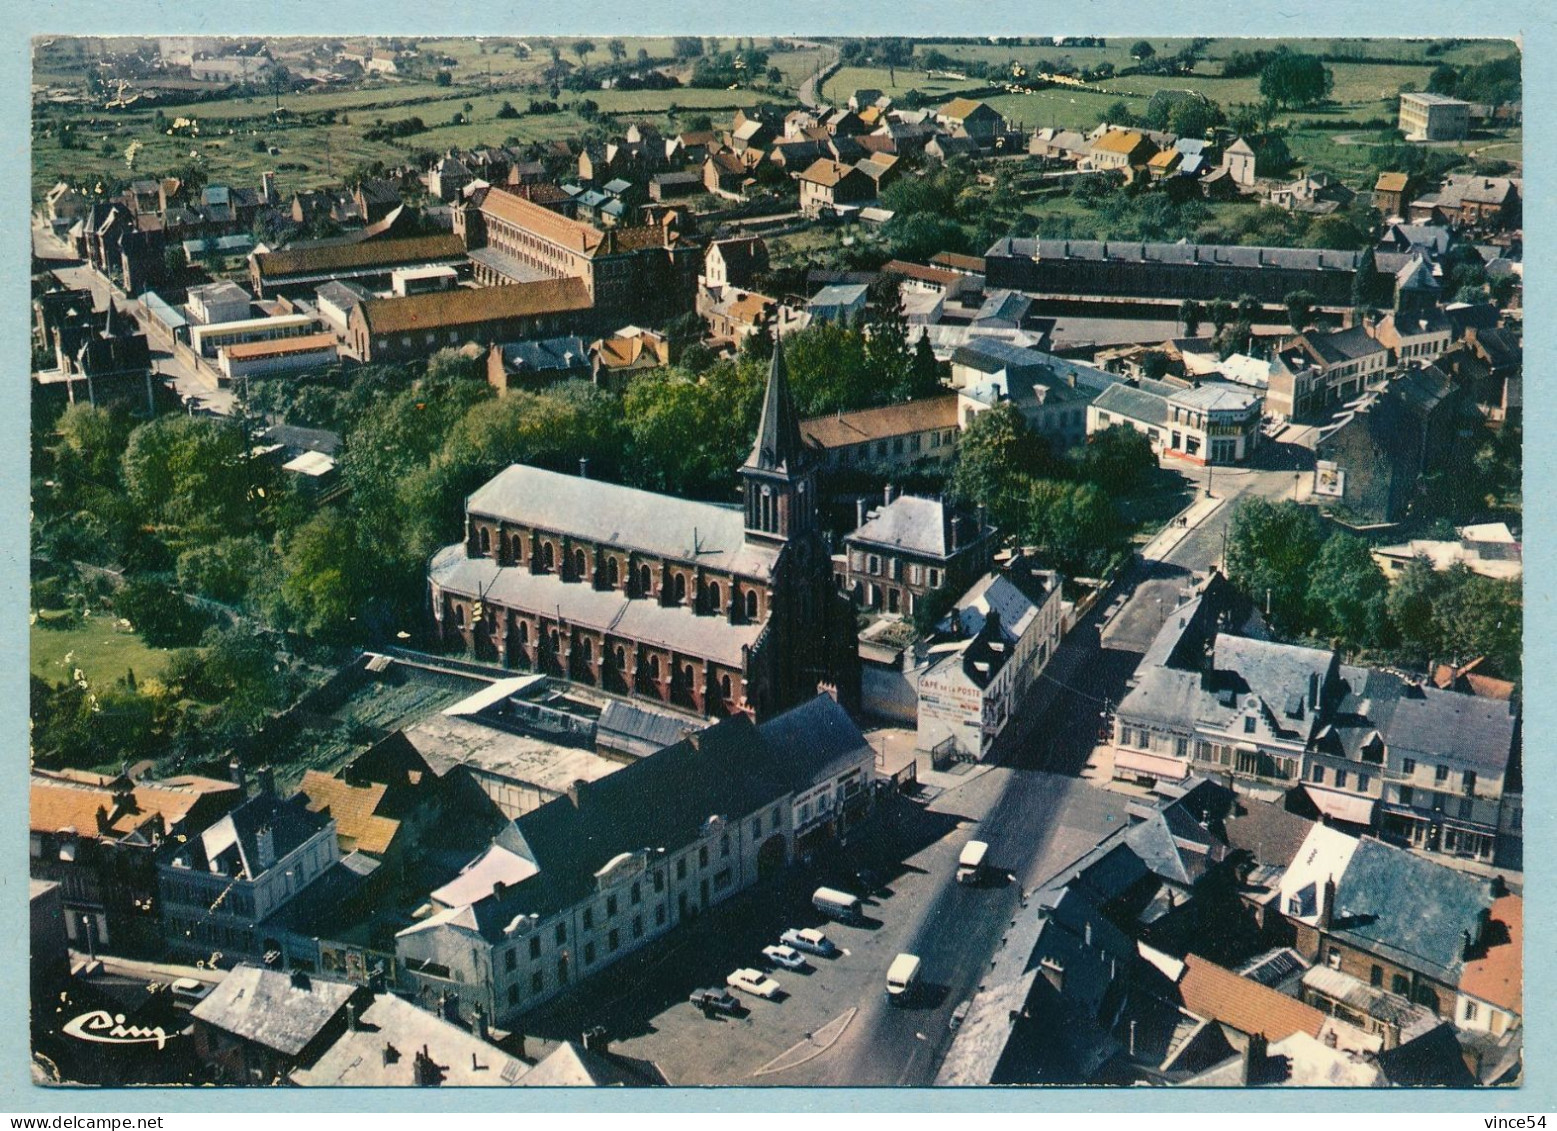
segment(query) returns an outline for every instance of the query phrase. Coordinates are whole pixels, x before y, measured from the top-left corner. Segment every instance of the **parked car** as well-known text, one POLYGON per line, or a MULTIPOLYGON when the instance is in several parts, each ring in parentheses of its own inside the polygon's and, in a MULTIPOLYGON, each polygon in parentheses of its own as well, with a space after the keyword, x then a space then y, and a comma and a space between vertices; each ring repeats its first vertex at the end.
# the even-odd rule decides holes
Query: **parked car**
POLYGON ((839 952, 839 948, 821 931, 813 928, 787 929, 781 936, 780 943, 799 951, 828 958, 835 957, 839 952))
POLYGON ((182 977, 170 983, 169 989, 175 1003, 190 1009, 208 996, 213 987, 209 984, 193 978, 182 977))
POLYGON ((771 945, 764 948, 762 953, 772 965, 791 970, 801 970, 807 966, 807 959, 795 949, 786 945, 771 945))
POLYGON ((738 998, 724 988, 703 988, 694 991, 690 996, 691 1003, 700 1008, 706 1013, 719 1012, 730 1014, 738 1013, 742 1006, 738 998))
POLYGON ((766 999, 773 999, 781 989, 779 983, 758 970, 751 968, 741 968, 731 973, 727 978, 727 985, 766 999))

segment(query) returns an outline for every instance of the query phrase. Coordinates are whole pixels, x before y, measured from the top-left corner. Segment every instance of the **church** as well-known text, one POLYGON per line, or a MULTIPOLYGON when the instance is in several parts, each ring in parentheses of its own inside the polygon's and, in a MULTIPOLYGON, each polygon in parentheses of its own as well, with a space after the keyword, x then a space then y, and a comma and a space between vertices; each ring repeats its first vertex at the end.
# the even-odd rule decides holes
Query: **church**
POLYGON ((816 454, 802 442, 781 349, 774 348, 756 441, 742 469, 743 506, 697 502, 516 463, 468 496, 464 540, 435 554, 429 572, 431 604, 440 639, 448 646, 462 645, 478 660, 550 675, 618 694, 652 699, 706 717, 745 715, 760 722, 830 686, 847 707, 858 702, 859 675, 853 611, 832 586, 830 554, 818 519, 816 454))

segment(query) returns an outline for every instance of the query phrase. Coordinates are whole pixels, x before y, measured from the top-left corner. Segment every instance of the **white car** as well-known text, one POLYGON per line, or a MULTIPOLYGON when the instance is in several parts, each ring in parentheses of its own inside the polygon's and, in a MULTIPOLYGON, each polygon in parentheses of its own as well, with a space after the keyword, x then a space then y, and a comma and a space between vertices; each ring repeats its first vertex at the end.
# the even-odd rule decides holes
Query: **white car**
POLYGON ((795 949, 786 945, 771 945, 763 948, 763 954, 771 964, 791 970, 800 970, 805 968, 807 964, 807 959, 795 949))
POLYGON ((207 997, 213 988, 210 984, 191 978, 184 977, 177 979, 170 983, 170 991, 175 1001, 187 1008, 191 1008, 207 997))
POLYGON ((823 932, 814 928, 792 929, 782 932, 780 943, 796 950, 824 957, 832 957, 838 954, 838 948, 823 932))
POLYGON ((766 999, 771 999, 777 995, 780 990, 779 983, 756 969, 742 968, 731 973, 726 980, 728 986, 766 999))

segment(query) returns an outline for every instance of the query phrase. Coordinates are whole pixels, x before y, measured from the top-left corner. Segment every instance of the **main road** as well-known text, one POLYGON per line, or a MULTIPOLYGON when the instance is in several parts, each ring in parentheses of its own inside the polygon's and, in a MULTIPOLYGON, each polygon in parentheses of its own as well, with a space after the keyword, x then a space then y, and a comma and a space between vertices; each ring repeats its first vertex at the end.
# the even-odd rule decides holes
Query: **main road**
POLYGON ((1022 893, 1066 866, 1125 820, 1125 799, 1069 777, 1036 771, 1001 769, 993 772, 1006 778, 1000 799, 965 837, 949 837, 917 862, 939 874, 940 890, 926 902, 918 925, 906 935, 905 949, 921 958, 921 986, 917 1001, 903 1008, 886 1003, 883 985, 860 1005, 858 1014, 833 1047, 812 1062, 779 1078, 784 1084, 818 1086, 926 1086, 932 1083, 953 1034, 950 1021, 958 1005, 973 997, 1002 938, 1021 909, 1022 893), (954 880, 958 853, 968 838, 989 843, 988 864, 993 877, 979 886, 964 886, 954 880))

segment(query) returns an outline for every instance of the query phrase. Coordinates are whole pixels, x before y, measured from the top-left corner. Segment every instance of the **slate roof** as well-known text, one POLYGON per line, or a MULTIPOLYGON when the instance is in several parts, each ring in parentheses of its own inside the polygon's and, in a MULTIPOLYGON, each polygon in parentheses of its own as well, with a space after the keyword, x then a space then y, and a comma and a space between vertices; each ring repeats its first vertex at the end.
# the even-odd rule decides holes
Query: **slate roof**
POLYGON ((800 426, 789 388, 787 371, 782 343, 775 343, 771 356, 758 430, 751 450, 742 468, 783 473, 799 473, 807 463, 807 449, 801 437, 800 426))
POLYGON ((226 975, 219 985, 191 1011, 195 1019, 289 1057, 302 1052, 343 1009, 359 988, 351 985, 240 964, 226 975))
POLYGON ((1449 985, 1458 985, 1465 961, 1463 931, 1477 932, 1481 911, 1489 910, 1493 900, 1487 881, 1372 839, 1359 840, 1338 883, 1331 933, 1365 951, 1373 952, 1449 985))
POLYGON ((1011 369, 1015 375, 1024 377, 1048 360, 1048 356, 1039 351, 1017 346, 998 338, 980 337, 960 346, 953 352, 951 360, 953 364, 967 367, 982 373, 992 374, 1011 369))
POLYGON ((1518 718, 1510 702, 1430 688, 1414 688, 1397 701, 1385 735, 1392 754, 1446 763, 1457 768, 1474 770, 1483 779, 1501 780, 1512 754, 1518 718))
POLYGON ((506 888, 501 899, 491 895, 453 914, 460 924, 495 942, 519 916, 534 914, 544 917, 575 905, 596 891, 596 873, 620 854, 662 848, 670 854, 698 840, 709 817, 743 818, 776 802, 793 789, 782 764, 793 752, 775 750, 746 716, 723 721, 578 790, 578 799, 559 799, 522 815, 499 838, 499 847, 534 866, 537 873, 506 888))
POLYGON ((992 290, 986 294, 984 301, 974 316, 975 324, 995 320, 1010 321, 1019 323, 1025 316, 1032 305, 1032 298, 1020 292, 1009 290, 992 290))
POLYGON ((1169 417, 1168 407, 1166 399, 1144 390, 1120 383, 1109 386, 1094 399, 1093 406, 1100 412, 1106 412, 1148 424, 1165 425, 1169 417))
POLYGON ((446 1087, 517 1086, 532 1068, 460 1027, 393 995, 379 993, 363 1011, 356 1027, 345 1030, 311 1066, 291 1072, 291 1083, 306 1087, 406 1087, 418 1085, 416 1057, 423 1050, 438 1067, 438 1084, 446 1087))
POLYGON ((942 559, 952 556, 950 526, 953 517, 952 507, 942 500, 902 494, 889 504, 871 512, 865 523, 848 536, 848 542, 869 543, 942 559))
POLYGON ((348 314, 361 302, 371 297, 371 292, 356 284, 345 281, 332 280, 316 288, 315 294, 321 300, 330 302, 348 314))
POLYGON ((872 749, 859 727, 839 703, 826 693, 818 695, 758 725, 757 734, 773 753, 776 773, 794 790, 800 791, 838 769, 843 761, 857 761, 863 758, 874 759, 872 749))
POLYGON ((521 1086, 558 1087, 578 1086, 615 1087, 659 1086, 669 1083, 657 1067, 649 1061, 612 1054, 598 1054, 570 1040, 565 1041, 517 1080, 521 1086))
POLYGON ((1372 355, 1387 352, 1387 348, 1366 333, 1364 328, 1359 326, 1326 334, 1310 333, 1302 335, 1302 340, 1313 355, 1326 365, 1337 365, 1372 355))
POLYGON ((221 863, 220 873, 244 879, 254 879, 264 874, 273 865, 263 863, 259 850, 259 832, 269 829, 273 846, 273 862, 278 861, 326 829, 332 819, 307 809, 307 798, 299 795, 283 800, 271 793, 261 792, 243 803, 199 834, 191 838, 171 856, 171 864, 203 872, 215 870, 209 867, 214 860, 221 863))
MULTIPOLYGON (((696 616, 689 608, 661 606, 656 600, 627 598, 620 590, 598 590, 587 584, 568 582, 553 573, 533 574, 523 567, 501 567, 490 557, 467 557, 463 542, 446 548, 433 557, 429 576, 432 583, 447 591, 473 599, 480 597, 502 606, 550 616, 559 615, 569 623, 623 639, 643 641, 688 656, 710 659, 734 668, 743 668, 744 648, 754 645, 764 626, 731 623, 719 616, 696 616)), ((756 556, 761 550, 754 544, 746 548, 752 556, 737 560, 747 567, 736 572, 752 576, 763 563, 756 556)), ((644 512, 643 519, 652 523, 654 510, 644 512)), ((681 560, 695 560, 687 553, 681 560)))
POLYGON ((1464 1055, 1452 1024, 1444 1022, 1420 1037, 1377 1055, 1377 1065, 1391 1085, 1399 1087, 1443 1087, 1466 1088, 1475 1086, 1478 1082, 1465 1063, 1464 1055))
POLYGON ((1263 266, 1296 270, 1355 271, 1361 263, 1364 252, 1232 245, 1045 239, 1006 237, 992 246, 985 256, 1030 257, 1045 259, 1221 265, 1255 268, 1263 266))
POLYGON ((518 373, 533 372, 564 371, 589 368, 589 353, 584 341, 576 336, 559 337, 502 344, 498 348, 505 369, 518 373))

